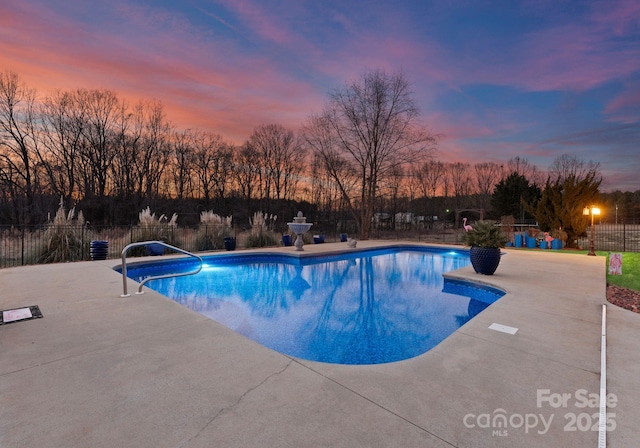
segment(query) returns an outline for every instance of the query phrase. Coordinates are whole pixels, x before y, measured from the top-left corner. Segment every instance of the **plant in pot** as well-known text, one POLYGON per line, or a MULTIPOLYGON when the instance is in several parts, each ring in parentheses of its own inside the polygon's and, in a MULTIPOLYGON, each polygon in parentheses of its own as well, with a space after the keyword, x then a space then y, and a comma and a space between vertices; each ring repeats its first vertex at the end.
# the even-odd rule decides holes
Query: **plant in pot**
POLYGON ((493 275, 497 268, 500 262, 501 254, 500 248, 506 246, 507 238, 499 227, 495 226, 493 222, 489 221, 478 221, 473 227, 473 229, 466 233, 463 240, 466 245, 470 246, 470 259, 475 272, 484 275, 493 275))

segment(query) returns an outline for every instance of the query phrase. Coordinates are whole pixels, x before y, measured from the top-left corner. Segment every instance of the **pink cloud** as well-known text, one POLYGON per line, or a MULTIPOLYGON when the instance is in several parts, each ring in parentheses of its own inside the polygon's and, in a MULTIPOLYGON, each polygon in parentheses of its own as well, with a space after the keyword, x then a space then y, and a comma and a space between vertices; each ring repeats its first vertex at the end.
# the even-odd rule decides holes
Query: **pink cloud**
POLYGON ((9 38, 0 40, 0 64, 5 69, 17 72, 29 86, 40 90, 85 88, 111 88, 121 96, 135 102, 139 99, 160 99, 166 107, 170 119, 184 127, 206 127, 239 142, 247 138, 252 129, 259 124, 275 122, 290 126, 299 124, 309 111, 318 108, 321 100, 315 89, 283 72, 267 58, 234 55, 232 48, 219 49, 193 30, 186 21, 157 11, 152 14, 143 9, 120 6, 122 28, 135 30, 134 35, 111 34, 113 30, 88 30, 84 24, 74 22, 52 11, 36 11, 29 4, 16 4, 0 17, 4 32, 9 38), (168 23, 173 30, 169 33, 161 32, 159 23, 168 23))
POLYGON ((626 85, 624 90, 609 102, 605 108, 604 113, 609 115, 608 121, 612 122, 631 123, 636 123, 640 122, 640 82, 633 82, 626 85))
POLYGON ((261 38, 266 39, 277 44, 285 45, 289 45, 297 40, 297 36, 291 33, 286 25, 278 20, 276 16, 269 13, 260 3, 246 0, 232 0, 227 2, 227 6, 232 8, 242 21, 246 22, 249 28, 261 38))

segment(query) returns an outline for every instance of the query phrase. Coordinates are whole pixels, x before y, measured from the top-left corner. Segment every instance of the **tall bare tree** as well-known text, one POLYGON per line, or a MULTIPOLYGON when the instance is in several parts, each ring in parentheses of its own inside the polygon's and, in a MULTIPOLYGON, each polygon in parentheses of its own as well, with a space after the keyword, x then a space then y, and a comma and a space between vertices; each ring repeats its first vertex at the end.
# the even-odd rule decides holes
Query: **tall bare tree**
POLYGON ((474 165, 476 187, 480 200, 480 207, 486 210, 488 209, 495 186, 502 180, 503 174, 503 166, 494 162, 483 162, 474 165))
POLYGON ((472 191, 472 186, 471 167, 469 163, 456 162, 447 164, 447 176, 450 180, 453 192, 454 202, 454 208, 460 208, 467 205, 461 202, 470 195, 472 191))
POLYGON ((255 194, 259 187, 261 176, 260 158, 254 147, 247 142, 243 146, 236 149, 234 169, 234 174, 236 187, 248 206, 255 197, 255 194))
POLYGON ((285 129, 282 125, 269 124, 257 127, 250 136, 248 143, 261 159, 261 170, 263 198, 267 201, 271 198, 280 199, 291 199, 293 195, 298 178, 303 169, 303 163, 305 155, 304 148, 298 144, 293 131, 285 129))
POLYGON ((420 193, 426 198, 431 198, 435 197, 442 184, 445 173, 445 164, 439 161, 431 160, 420 165, 414 166, 412 169, 412 175, 416 180, 420 193))
POLYGON ((182 131, 176 131, 173 133, 172 150, 172 170, 173 184, 176 198, 180 200, 193 195, 194 191, 193 181, 195 168, 194 133, 190 128, 182 131))
POLYGON ((86 112, 86 122, 82 129, 83 139, 83 144, 81 152, 82 176, 85 196, 104 198, 107 193, 107 189, 110 171, 115 155, 115 137, 117 133, 118 98, 114 91, 108 90, 78 90, 77 94, 80 105, 86 112))
POLYGON ((370 232, 379 187, 380 183, 391 176, 397 167, 421 161, 433 151, 436 145, 436 138, 419 121, 419 112, 408 82, 402 74, 389 75, 382 71, 371 71, 363 75, 361 79, 333 92, 327 105, 321 114, 311 116, 302 130, 307 143, 322 160, 327 171, 340 188, 346 202, 358 224, 361 239, 368 239, 370 232), (342 175, 342 170, 356 174, 358 180, 355 189, 348 188, 342 175))
POLYGON ((142 133, 144 126, 144 104, 141 102, 134 106, 131 111, 126 101, 122 101, 119 105, 117 114, 115 142, 116 152, 112 166, 112 173, 114 189, 113 193, 123 199, 129 201, 134 200, 136 211, 142 204, 142 199, 139 194, 139 188, 137 188, 137 176, 135 172, 136 161, 141 150, 142 142, 142 133))
POLYGON ((224 198, 227 190, 231 183, 233 164, 233 154, 231 146, 224 142, 221 135, 200 131, 195 133, 193 137, 194 147, 195 163, 194 170, 198 180, 200 193, 205 203, 205 207, 209 207, 213 194, 217 198, 224 198))
POLYGON ((575 178, 578 182, 589 176, 601 179, 599 163, 591 161, 586 162, 574 155, 564 154, 555 158, 549 169, 549 174, 552 180, 561 183, 571 177, 575 178))
POLYGON ((37 158, 36 154, 38 143, 36 128, 36 112, 35 107, 36 91, 27 87, 15 72, 1 72, 0 77, 0 179, 6 186, 15 204, 24 204, 16 208, 16 218, 18 222, 33 224, 33 220, 37 158))
POLYGON ((509 174, 516 173, 524 177, 531 183, 536 185, 540 185, 544 183, 543 178, 543 173, 539 170, 537 166, 532 164, 525 158, 517 156, 508 161, 507 166, 509 174))
POLYGON ((152 101, 144 105, 144 126, 142 131, 141 148, 139 152, 139 156, 136 161, 136 172, 138 179, 138 185, 140 189, 140 197, 147 197, 150 195, 160 195, 161 180, 169 162, 171 146, 171 138, 172 126, 167 120, 162 103, 158 101, 152 101))
POLYGON ((40 113, 42 130, 41 135, 42 143, 38 153, 39 161, 45 172, 50 188, 56 197, 62 197, 69 203, 73 196, 82 197, 82 193, 78 188, 79 168, 78 164, 81 152, 84 144, 83 129, 86 124, 86 111, 84 107, 85 103, 79 100, 77 93, 73 91, 61 91, 57 90, 43 99, 40 109, 40 113))

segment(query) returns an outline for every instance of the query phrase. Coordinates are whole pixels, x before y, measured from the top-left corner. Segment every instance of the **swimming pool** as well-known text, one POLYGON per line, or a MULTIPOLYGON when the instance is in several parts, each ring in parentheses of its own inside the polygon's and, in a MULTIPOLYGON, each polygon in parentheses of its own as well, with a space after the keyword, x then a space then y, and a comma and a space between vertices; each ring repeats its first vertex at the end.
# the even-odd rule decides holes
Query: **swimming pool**
MULTIPOLYGON (((346 364, 377 364, 412 358, 428 351, 504 294, 499 290, 466 282, 445 280, 442 274, 469 265, 467 251, 442 250, 416 246, 408 247, 352 251, 339 254, 300 257, 279 253, 205 257, 205 265, 199 275, 152 280, 147 286, 183 305, 204 315, 265 346, 285 354, 313 361, 346 364)), ((128 267, 128 276, 139 281, 148 276, 193 269, 191 260, 178 261, 174 260, 132 266, 128 267)))

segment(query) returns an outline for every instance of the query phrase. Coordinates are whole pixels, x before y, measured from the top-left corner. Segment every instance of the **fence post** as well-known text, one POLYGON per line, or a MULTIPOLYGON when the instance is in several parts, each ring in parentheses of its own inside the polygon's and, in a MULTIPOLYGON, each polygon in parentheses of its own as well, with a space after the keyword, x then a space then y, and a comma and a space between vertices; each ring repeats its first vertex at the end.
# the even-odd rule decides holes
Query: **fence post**
POLYGON ((85 257, 85 229, 86 223, 85 221, 82 225, 81 234, 81 260, 86 260, 85 257))
POLYGON ((626 220, 623 220, 623 252, 626 252, 626 220))
POLYGON ((21 265, 24 266, 24 261, 25 243, 25 229, 24 224, 21 228, 21 265))

